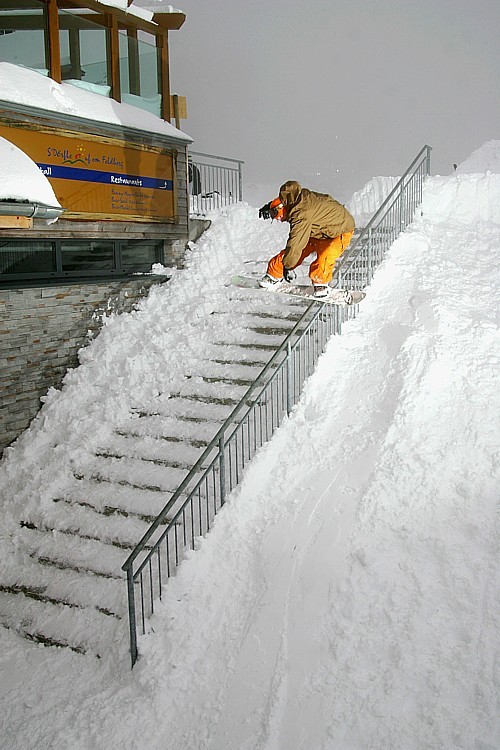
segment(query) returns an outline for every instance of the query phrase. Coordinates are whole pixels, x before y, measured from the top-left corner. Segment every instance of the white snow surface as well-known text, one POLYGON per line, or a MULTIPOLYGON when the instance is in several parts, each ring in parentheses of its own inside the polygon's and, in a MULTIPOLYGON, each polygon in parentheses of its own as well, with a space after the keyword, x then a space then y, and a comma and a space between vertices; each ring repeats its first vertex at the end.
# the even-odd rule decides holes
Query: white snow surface
POLYGON ((356 219, 357 226, 365 226, 372 217, 374 213, 383 203, 397 183, 399 178, 395 177, 376 177, 371 180, 360 190, 356 192, 346 204, 347 208, 356 219))
MULTIPOLYGON (((429 179, 414 223, 396 240, 375 276, 358 313, 328 345, 295 410, 255 458, 209 534, 181 566, 139 646, 141 658, 130 672, 123 640, 102 660, 33 645, 2 629, 0 746, 13 750, 95 750, 203 750, 494 750, 500 746, 498 699, 498 392, 499 339, 496 312, 499 286, 500 176, 479 148, 466 173, 429 179)), ((81 444, 91 445, 133 406, 149 402, 184 375, 194 354, 203 350, 203 333, 232 273, 245 271, 244 261, 268 257, 282 245, 286 227, 258 220, 255 208, 243 203, 213 215, 212 227, 191 250, 187 267, 142 302, 136 312, 108 319, 100 335, 80 353, 81 366, 67 375, 63 390, 50 392, 38 418, 8 451, 0 466, 3 528, 2 561, 24 563, 16 541, 16 523, 24 509, 44 502, 62 483, 81 444)), ((500 141, 488 153, 500 154, 500 141)))
POLYGON ((60 204, 56 197, 49 181, 28 155, 11 142, 0 136, 0 162, 2 166, 2 179, 0 183, 0 200, 17 201, 27 201, 31 203, 39 203, 48 206, 60 208, 60 204))
POLYGON ((57 113, 79 117, 94 121, 121 125, 125 127, 162 134, 182 141, 191 142, 192 138, 159 117, 129 104, 119 103, 112 99, 78 87, 68 83, 59 83, 35 71, 5 62, 0 62, 0 100, 17 104, 35 107, 57 113))
POLYGON ((152 0, 133 2, 130 5, 128 0, 100 0, 101 4, 116 8, 135 16, 142 18, 147 21, 152 21, 155 12, 168 13, 174 13, 183 12, 168 4, 163 4, 162 0, 152 0))

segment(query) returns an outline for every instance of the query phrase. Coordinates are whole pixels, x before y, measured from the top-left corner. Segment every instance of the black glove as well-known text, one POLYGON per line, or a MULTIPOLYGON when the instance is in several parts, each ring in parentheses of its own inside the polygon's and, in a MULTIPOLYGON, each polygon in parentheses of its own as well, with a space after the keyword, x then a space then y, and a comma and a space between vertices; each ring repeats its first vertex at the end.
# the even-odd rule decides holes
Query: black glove
POLYGON ((283 277, 285 281, 289 283, 293 283, 296 280, 297 276, 294 270, 285 268, 284 269, 283 277))
POLYGON ((259 211, 259 218, 266 219, 270 219, 271 217, 270 204, 272 202, 268 202, 268 203, 261 207, 259 211))

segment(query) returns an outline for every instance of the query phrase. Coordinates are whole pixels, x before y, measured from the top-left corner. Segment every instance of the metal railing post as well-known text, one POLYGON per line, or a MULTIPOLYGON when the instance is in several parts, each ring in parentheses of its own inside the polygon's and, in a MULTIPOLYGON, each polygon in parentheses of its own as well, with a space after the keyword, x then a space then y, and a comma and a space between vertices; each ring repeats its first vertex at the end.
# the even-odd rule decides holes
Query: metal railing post
POLYGON ((293 407, 293 401, 292 390, 293 386, 292 369, 292 353, 291 344, 289 341, 287 345, 286 364, 286 372, 287 394, 287 414, 290 415, 293 407))
POLYGON ((219 439, 219 472, 220 492, 221 506, 225 504, 226 490, 226 474, 225 451, 225 445, 224 434, 222 434, 219 439))
POLYGON ((243 199, 243 182, 242 173, 243 175, 242 167, 242 163, 238 163, 238 189, 239 191, 238 196, 238 200, 241 202, 243 199))
POLYGON ((404 227, 404 198, 405 194, 404 187, 404 181, 402 181, 400 190, 399 201, 399 232, 403 231, 404 227))
POLYGON ((130 643, 131 666, 133 667, 138 658, 137 637, 137 630, 135 606, 135 602, 134 581, 132 565, 129 565, 126 572, 127 576, 128 604, 129 623, 130 643))
POLYGON ((367 284, 369 284, 371 280, 372 276, 372 252, 373 248, 372 245, 373 239, 372 230, 371 226, 368 231, 367 254, 367 284))
POLYGON ((430 146, 426 146, 426 161, 425 159, 426 167, 426 173, 428 177, 430 174, 431 154, 431 150, 432 150, 430 146))

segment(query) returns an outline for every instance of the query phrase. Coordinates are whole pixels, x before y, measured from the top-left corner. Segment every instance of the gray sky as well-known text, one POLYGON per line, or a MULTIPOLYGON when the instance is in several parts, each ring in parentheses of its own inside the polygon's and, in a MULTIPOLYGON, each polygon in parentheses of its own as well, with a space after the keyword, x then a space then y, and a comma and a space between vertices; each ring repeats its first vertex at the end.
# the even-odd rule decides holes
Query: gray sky
POLYGON ((500 138, 500 0, 288 0, 178 0, 187 17, 183 28, 169 35, 173 92, 187 96, 189 120, 181 122, 184 130, 196 139, 192 149, 245 160, 245 182, 278 185, 286 179, 297 179, 312 188, 325 190, 345 200, 373 176, 401 174, 424 143, 432 146, 432 173, 447 174, 485 141, 500 138))

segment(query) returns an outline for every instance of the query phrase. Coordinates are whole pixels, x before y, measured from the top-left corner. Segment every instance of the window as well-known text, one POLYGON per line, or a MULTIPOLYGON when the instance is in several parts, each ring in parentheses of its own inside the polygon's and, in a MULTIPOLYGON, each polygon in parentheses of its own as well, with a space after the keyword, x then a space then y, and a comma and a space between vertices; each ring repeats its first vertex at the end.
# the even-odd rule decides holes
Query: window
POLYGON ((121 261, 122 269, 128 273, 141 272, 146 272, 151 269, 152 265, 160 260, 160 247, 157 243, 140 240, 121 244, 121 261))
POLYGON ((146 240, 83 239, 29 240, 0 239, 0 283, 4 286, 16 286, 16 282, 26 279, 34 281, 55 283, 59 280, 74 278, 90 278, 94 279, 150 272, 154 263, 163 261, 163 241, 146 240))
POLYGON ((119 37, 121 93, 122 101, 150 112, 161 117, 161 101, 159 75, 159 50, 154 46, 121 30, 119 37))
POLYGON ((0 0, 0 62, 8 62, 36 70, 44 75, 48 75, 48 56, 46 46, 46 19, 45 4, 34 0, 0 0))
POLYGON ((35 240, 28 242, 20 240, 0 240, 0 275, 9 274, 48 274, 55 271, 55 259, 53 243, 46 241, 39 241, 35 240))
POLYGON ((62 271, 65 272, 71 271, 75 272, 80 271, 102 271, 114 269, 114 245, 113 241, 88 240, 77 240, 75 241, 61 240, 61 249, 62 271))
POLYGON ((111 91, 107 60, 107 39, 108 31, 104 26, 91 22, 92 14, 83 18, 76 12, 67 12, 60 10, 59 14, 61 69, 62 79, 66 82, 102 95, 109 96, 111 91))

